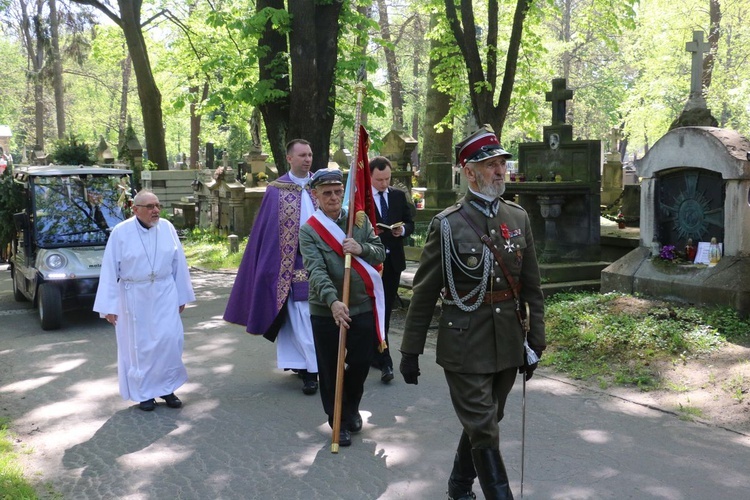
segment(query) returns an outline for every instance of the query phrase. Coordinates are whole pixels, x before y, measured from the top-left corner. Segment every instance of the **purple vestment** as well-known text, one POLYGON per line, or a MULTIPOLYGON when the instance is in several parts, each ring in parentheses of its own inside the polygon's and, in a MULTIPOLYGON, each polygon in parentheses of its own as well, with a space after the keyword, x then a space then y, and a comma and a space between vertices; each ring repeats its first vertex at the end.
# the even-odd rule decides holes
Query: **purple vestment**
POLYGON ((248 333, 263 336, 272 341, 276 338, 283 318, 280 314, 287 300, 308 301, 308 283, 301 256, 298 249, 302 194, 303 188, 291 181, 287 174, 268 185, 230 295, 224 315, 226 321, 245 326, 248 333))

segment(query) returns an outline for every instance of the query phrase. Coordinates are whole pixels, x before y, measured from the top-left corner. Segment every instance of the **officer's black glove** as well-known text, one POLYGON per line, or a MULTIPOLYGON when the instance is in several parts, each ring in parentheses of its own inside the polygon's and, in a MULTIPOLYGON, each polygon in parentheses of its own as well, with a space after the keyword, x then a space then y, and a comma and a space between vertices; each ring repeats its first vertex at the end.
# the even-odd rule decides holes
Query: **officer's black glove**
MULTIPOLYGON (((538 366, 538 361, 532 364, 528 364, 528 357, 524 354, 524 365, 519 368, 519 373, 525 373, 525 380, 528 381, 532 378, 534 372, 538 366)), ((536 349, 532 349, 537 356, 540 360, 542 355, 542 351, 536 349)))
POLYGON ((418 377, 421 373, 419 367, 418 358, 418 354, 405 353, 401 352, 402 356, 399 369, 404 379, 405 383, 417 385, 418 383, 418 377))

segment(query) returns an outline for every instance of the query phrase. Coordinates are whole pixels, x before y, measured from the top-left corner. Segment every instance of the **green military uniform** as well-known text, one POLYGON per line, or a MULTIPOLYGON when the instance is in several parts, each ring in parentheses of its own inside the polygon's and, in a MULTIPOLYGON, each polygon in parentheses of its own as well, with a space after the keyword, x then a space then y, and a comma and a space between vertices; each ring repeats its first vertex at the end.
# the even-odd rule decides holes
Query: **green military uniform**
POLYGON ((469 191, 465 197, 433 219, 418 270, 413 281, 413 295, 407 316, 401 348, 402 353, 422 354, 435 303, 442 292, 444 298, 437 339, 437 363, 444 368, 457 414, 474 448, 499 448, 499 434, 497 423, 502 416, 505 399, 512 386, 517 368, 524 364, 524 333, 516 314, 516 305, 502 270, 480 238, 459 212, 463 211, 482 230, 486 232, 500 251, 506 266, 516 284, 520 284, 520 298, 529 305, 530 320, 529 345, 540 352, 546 346, 544 328, 544 298, 541 290, 540 277, 528 215, 520 205, 498 199, 495 216, 484 199, 469 191), (487 408, 480 416, 471 398, 477 394, 475 385, 482 379, 470 376, 505 373, 502 383, 505 388, 496 392, 495 408, 487 408), (462 298, 473 290, 475 295, 457 304, 455 294, 462 298), (503 238, 503 223, 507 229, 508 239, 503 238), (482 303, 477 304, 476 297, 484 295, 482 303))
POLYGON ((413 281, 413 296, 407 316, 401 348, 402 356, 400 370, 406 383, 416 384, 419 374, 418 355, 422 354, 437 298, 442 294, 442 312, 438 328, 437 361, 444 369, 454 409, 463 427, 448 484, 449 500, 468 500, 476 497, 472 490, 474 479, 478 478, 486 499, 513 500, 508 477, 499 448, 499 422, 503 417, 505 403, 520 368, 528 381, 536 367, 536 357, 527 357, 525 335, 531 348, 540 356, 545 347, 544 320, 544 301, 529 219, 523 208, 500 198, 510 153, 502 148, 493 129, 486 124, 455 146, 457 166, 462 168, 471 189, 456 205, 445 210, 433 219, 418 270, 413 281), (520 321, 520 314, 527 304, 529 308, 530 332, 526 332, 520 321))

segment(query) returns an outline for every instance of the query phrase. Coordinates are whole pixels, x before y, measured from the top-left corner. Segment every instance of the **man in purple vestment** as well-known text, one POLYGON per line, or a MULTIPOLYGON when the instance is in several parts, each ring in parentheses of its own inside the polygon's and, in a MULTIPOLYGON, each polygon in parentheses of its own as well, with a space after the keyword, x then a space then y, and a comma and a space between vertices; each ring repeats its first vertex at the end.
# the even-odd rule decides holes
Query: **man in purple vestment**
POLYGON ((248 333, 263 336, 277 345, 277 368, 296 371, 303 380, 303 392, 308 395, 315 394, 318 388, 317 375, 318 370, 308 306, 308 279, 299 250, 299 229, 318 207, 310 195, 308 185, 312 156, 310 143, 302 139, 294 139, 287 144, 287 160, 291 169, 287 174, 270 183, 265 194, 233 286, 224 315, 226 321, 245 326, 248 333))

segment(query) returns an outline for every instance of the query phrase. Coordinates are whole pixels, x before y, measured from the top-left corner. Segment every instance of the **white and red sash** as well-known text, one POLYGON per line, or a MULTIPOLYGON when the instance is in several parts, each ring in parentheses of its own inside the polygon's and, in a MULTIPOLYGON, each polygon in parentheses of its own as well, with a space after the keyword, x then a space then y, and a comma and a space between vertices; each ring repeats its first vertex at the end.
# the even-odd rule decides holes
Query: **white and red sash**
MULTIPOLYGON (((376 269, 358 256, 352 255, 351 265, 364 282, 367 295, 371 298, 374 315, 376 331, 379 345, 384 349, 385 327, 385 304, 382 278, 376 269)), ((342 243, 346 235, 336 224, 319 209, 306 221, 331 249, 335 251, 339 256, 344 257, 342 243)))

